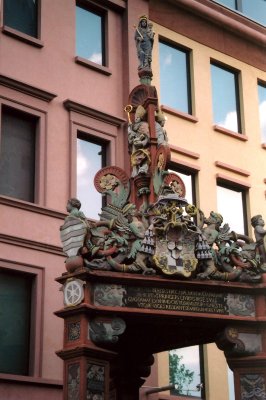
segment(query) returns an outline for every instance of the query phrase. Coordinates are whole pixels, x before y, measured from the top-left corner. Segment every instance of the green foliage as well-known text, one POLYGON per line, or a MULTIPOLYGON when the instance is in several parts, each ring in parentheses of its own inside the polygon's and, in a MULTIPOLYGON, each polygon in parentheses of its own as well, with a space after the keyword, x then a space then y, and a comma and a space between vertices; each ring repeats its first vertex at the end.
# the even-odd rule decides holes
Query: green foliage
POLYGON ((192 383, 194 376, 194 372, 187 369, 185 365, 182 362, 183 356, 179 356, 179 355, 173 352, 169 352, 169 373, 170 383, 178 385, 178 388, 172 391, 172 394, 183 394, 190 395, 189 385, 192 383))

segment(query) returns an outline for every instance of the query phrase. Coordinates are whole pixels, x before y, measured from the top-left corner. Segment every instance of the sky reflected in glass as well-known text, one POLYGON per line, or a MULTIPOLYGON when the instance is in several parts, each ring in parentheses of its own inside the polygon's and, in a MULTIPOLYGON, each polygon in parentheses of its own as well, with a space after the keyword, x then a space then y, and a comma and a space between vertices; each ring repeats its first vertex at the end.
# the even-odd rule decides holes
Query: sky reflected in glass
POLYGON ((227 7, 237 11, 242 14, 248 18, 252 19, 257 22, 263 25, 266 25, 266 1, 264 0, 241 0, 241 2, 237 2, 236 0, 214 0, 218 3, 222 4, 227 7))
POLYGON ((177 174, 183 181, 185 185, 186 192, 186 196, 185 197, 189 204, 193 204, 193 200, 192 183, 192 175, 188 175, 184 174, 172 169, 169 169, 169 172, 172 172, 177 174))
POLYGON ((160 100, 161 104, 171 107, 186 113, 191 113, 190 106, 189 107, 190 102, 188 90, 188 82, 187 59, 188 56, 186 52, 160 42, 159 44, 160 64, 160 100))
POLYGON ((235 396, 234 383, 234 378, 232 370, 228 367, 228 380, 229 396, 229 400, 235 400, 235 396))
POLYGON ((217 210, 223 217, 223 223, 228 223, 231 230, 241 234, 245 234, 244 221, 244 210, 242 198, 242 192, 238 192, 221 186, 217 186, 217 210))
POLYGON ((94 177, 97 172, 102 168, 102 146, 82 139, 77 139, 77 198, 81 201, 82 205, 82 210, 87 218, 98 219, 98 214, 100 213, 102 205, 102 197, 100 193, 98 193, 94 186, 94 177))
POLYGON ((260 125, 262 141, 264 143, 266 143, 266 86, 260 85, 259 83, 258 87, 259 105, 260 125))
POLYGON ((236 9, 236 1, 234 0, 215 0, 215 1, 224 5, 229 8, 236 9))
POLYGON ((87 10, 83 8, 77 6, 76 9, 76 55, 87 59, 95 63, 102 65, 103 61, 102 36, 102 17, 87 10))
POLYGON ((212 64, 211 66, 212 86, 213 114, 214 122, 215 124, 235 132, 240 132, 240 127, 238 123, 238 117, 237 115, 238 111, 236 93, 236 77, 235 73, 229 71, 212 64))
POLYGON ((197 390, 196 386, 203 382, 202 381, 200 370, 200 358, 199 347, 198 345, 192 346, 184 348, 177 349, 175 350, 171 350, 171 353, 174 353, 183 358, 179 364, 184 364, 186 369, 189 369, 190 372, 194 372, 193 379, 189 386, 185 386, 181 394, 201 398, 201 392, 197 390))
POLYGON ((264 0, 242 0, 242 10, 243 14, 260 23, 264 25, 266 25, 266 1, 264 0))

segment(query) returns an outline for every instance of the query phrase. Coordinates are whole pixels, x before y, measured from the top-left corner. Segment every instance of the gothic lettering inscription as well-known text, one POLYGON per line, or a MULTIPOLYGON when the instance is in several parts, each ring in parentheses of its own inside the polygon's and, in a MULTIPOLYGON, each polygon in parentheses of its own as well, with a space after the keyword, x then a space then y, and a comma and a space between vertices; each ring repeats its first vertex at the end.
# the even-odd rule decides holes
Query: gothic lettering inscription
POLYGON ((244 295, 236 293, 220 293, 182 289, 150 287, 139 287, 116 285, 96 284, 94 287, 94 304, 97 306, 108 306, 158 310, 205 313, 251 317, 255 317, 255 298, 249 295, 244 295))
POLYGON ((228 310, 226 302, 223 294, 212 293, 208 293, 204 291, 200 292, 181 290, 158 288, 135 288, 129 287, 127 290, 127 295, 125 299, 125 305, 128 307, 144 308, 160 310, 179 311, 203 313, 228 314, 228 310))

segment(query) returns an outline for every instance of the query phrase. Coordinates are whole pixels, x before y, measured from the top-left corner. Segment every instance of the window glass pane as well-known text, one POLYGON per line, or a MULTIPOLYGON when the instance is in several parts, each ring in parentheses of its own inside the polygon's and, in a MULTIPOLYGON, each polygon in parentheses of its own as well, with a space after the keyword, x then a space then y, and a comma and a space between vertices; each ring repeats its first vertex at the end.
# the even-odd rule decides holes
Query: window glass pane
POLYGON ((95 63, 102 65, 104 64, 103 53, 102 17, 83 8, 76 6, 76 54, 81 57, 85 58, 95 63))
POLYGON ((98 214, 100 213, 102 205, 102 197, 100 193, 98 193, 94 186, 94 176, 105 164, 105 149, 103 145, 78 138, 77 143, 77 196, 82 204, 82 210, 88 218, 98 219, 98 214))
POLYGON ((242 0, 242 10, 243 14, 247 16, 264 25, 266 25, 266 1, 264 0, 242 0))
POLYGON ((259 103, 260 127, 261 129, 262 142, 265 143, 266 143, 266 86, 260 85, 259 83, 258 87, 259 103))
POLYGON ((0 162, 0 194, 32 202, 34 201, 35 162, 35 147, 36 125, 37 121, 36 118, 28 114, 22 113, 9 108, 3 107, 2 118, 0 162))
POLYGON ((186 113, 191 113, 190 87, 189 76, 190 76, 188 68, 188 53, 182 50, 175 48, 164 43, 160 42, 159 44, 160 62, 160 100, 161 104, 171 107, 186 113))
POLYGON ((234 9, 236 9, 236 0, 214 0, 217 2, 222 4, 227 7, 234 9))
POLYGON ((24 375, 28 375, 29 355, 30 321, 31 293, 32 282, 31 278, 17 274, 4 272, 0 270, 0 302, 1 306, 0 319, 0 372, 5 373, 24 375))
POLYGON ((176 169, 169 169, 169 172, 173 172, 178 174, 183 181, 185 185, 186 191, 186 196, 185 196, 188 203, 193 204, 195 203, 193 192, 194 194, 194 187, 193 189, 194 184, 193 180, 194 180, 192 175, 190 174, 185 174, 180 172, 176 169))
POLYGON ((232 371, 228 366, 228 380, 229 396, 229 400, 235 400, 235 396, 234 381, 234 376, 232 371))
POLYGON ((202 398, 201 387, 201 383, 203 383, 203 377, 201 373, 201 369, 200 356, 199 346, 192 346, 190 347, 173 350, 169 352, 169 366, 170 384, 177 384, 179 388, 171 390, 171 395, 175 395, 192 396, 202 398))
POLYGON ((241 132, 239 113, 238 94, 236 89, 237 87, 237 75, 233 72, 229 71, 225 69, 212 64, 211 66, 212 84, 213 113, 213 115, 215 124, 235 132, 241 132))
POLYGON ((243 199, 243 192, 230 189, 221 186, 217 186, 217 210, 223 217, 223 223, 228 223, 231 229, 232 230, 238 233, 244 234, 245 230, 244 213, 247 214, 244 208, 243 199))
POLYGON ((38 7, 38 0, 4 0, 4 25, 8 26, 21 32, 29 35, 37 38, 38 31, 37 33, 38 7))

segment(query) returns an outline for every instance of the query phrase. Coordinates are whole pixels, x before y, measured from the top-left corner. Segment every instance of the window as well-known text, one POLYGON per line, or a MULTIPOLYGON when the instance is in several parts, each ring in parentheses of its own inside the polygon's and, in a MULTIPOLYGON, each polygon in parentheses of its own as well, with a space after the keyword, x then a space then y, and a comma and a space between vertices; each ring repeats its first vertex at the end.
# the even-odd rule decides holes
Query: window
POLYGON ((240 107, 239 100, 238 73, 216 64, 211 64, 212 90, 213 109, 213 113, 214 123, 219 126, 223 128, 227 129, 231 131, 241 133, 240 107))
POLYGON ((259 107, 260 125, 262 141, 264 143, 266 143, 266 84, 259 83, 258 86, 259 107))
POLYGON ((177 388, 171 390, 171 395, 178 396, 184 396, 200 398, 204 398, 204 389, 203 358, 203 351, 202 346, 192 346, 169 351, 169 376, 171 384, 176 384, 177 388))
POLYGON ((246 191, 243 189, 235 187, 231 187, 226 185, 218 184, 217 189, 217 210, 223 217, 223 223, 228 223, 231 230, 237 233, 242 234, 247 234, 247 221, 246 198, 246 191))
POLYGON ((215 1, 224 5, 227 7, 240 12, 245 16, 252 19, 261 24, 266 25, 266 4, 265 0, 215 0, 215 1))
POLYGON ((98 219, 98 214, 100 213, 102 205, 102 195, 98 193, 94 186, 94 177, 97 172, 106 165, 106 145, 103 143, 91 140, 79 131, 77 142, 77 196, 82 204, 82 210, 88 218, 98 219))
POLYGON ((29 375, 30 340, 31 297, 33 278, 29 275, 7 271, 0 269, 0 301, 1 305, 0 322, 0 373, 23 375, 29 375))
POLYGON ((180 176, 180 177, 183 181, 185 185, 186 191, 186 195, 185 197, 189 204, 196 204, 196 198, 195 191, 196 193, 195 186, 195 173, 182 169, 177 168, 175 164, 172 164, 171 168, 169 170, 170 172, 174 172, 180 176))
POLYGON ((38 121, 38 117, 14 109, 3 105, 2 110, 0 153, 0 194, 31 202, 35 201, 35 157, 36 135, 38 121))
POLYGON ((96 11, 91 11, 85 8, 78 3, 76 7, 76 55, 97 64, 102 65, 106 65, 105 49, 104 26, 104 16, 96 11))
POLYGON ((190 114, 192 113, 191 97, 190 71, 189 64, 189 51, 182 48, 178 48, 161 41, 159 44, 160 64, 160 102, 164 105, 178 110, 182 112, 190 114))
POLYGON ((26 34, 33 37, 37 38, 38 34, 38 0, 4 0, 4 25, 26 34))

